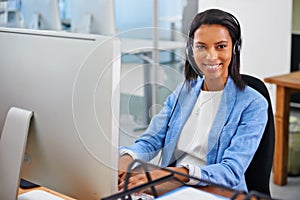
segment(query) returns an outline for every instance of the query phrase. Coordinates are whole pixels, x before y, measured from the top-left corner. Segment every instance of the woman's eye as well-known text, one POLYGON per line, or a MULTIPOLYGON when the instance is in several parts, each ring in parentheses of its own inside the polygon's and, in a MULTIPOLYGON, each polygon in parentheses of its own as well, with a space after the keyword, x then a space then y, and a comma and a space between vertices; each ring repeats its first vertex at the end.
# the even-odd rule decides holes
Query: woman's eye
POLYGON ((196 47, 195 45, 196 49, 202 50, 206 48, 205 47, 204 45, 196 45, 196 47))
POLYGON ((223 49, 227 47, 227 45, 218 45, 218 49, 223 49))

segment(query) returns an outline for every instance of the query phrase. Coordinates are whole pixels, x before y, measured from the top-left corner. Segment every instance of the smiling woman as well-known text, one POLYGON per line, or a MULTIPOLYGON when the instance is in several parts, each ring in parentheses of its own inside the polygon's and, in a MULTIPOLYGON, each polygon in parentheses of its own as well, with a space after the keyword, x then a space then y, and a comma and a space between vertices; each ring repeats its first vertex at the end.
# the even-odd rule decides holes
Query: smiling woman
MULTIPOLYGON (((210 9, 197 14, 194 18, 189 29, 186 52, 185 75, 185 80, 167 99, 162 110, 154 117, 145 133, 132 146, 120 148, 119 171, 119 189, 123 188, 126 168, 133 159, 139 159, 145 161, 151 161, 161 150, 161 167, 168 168, 198 178, 203 181, 197 181, 183 177, 177 177, 190 185, 206 185, 207 182, 220 184, 241 191, 247 191, 247 186, 245 180, 245 172, 255 153, 259 144, 266 125, 268 104, 265 98, 255 90, 245 85, 241 78, 240 69, 241 32, 238 20, 231 14, 218 9, 210 9)), ((130 177, 128 187, 132 188, 148 181, 143 173, 130 177)), ((166 173, 162 170, 155 170, 150 172, 152 179, 157 179, 166 173)))
POLYGON ((223 89, 223 88, 228 76, 228 67, 230 63, 232 55, 232 43, 230 35, 226 27, 219 25, 203 25, 195 31, 194 36, 193 48, 193 52, 195 56, 195 61, 200 70, 205 74, 205 84, 203 89, 207 91, 214 91, 223 89), (221 84, 215 84, 219 82, 221 84))

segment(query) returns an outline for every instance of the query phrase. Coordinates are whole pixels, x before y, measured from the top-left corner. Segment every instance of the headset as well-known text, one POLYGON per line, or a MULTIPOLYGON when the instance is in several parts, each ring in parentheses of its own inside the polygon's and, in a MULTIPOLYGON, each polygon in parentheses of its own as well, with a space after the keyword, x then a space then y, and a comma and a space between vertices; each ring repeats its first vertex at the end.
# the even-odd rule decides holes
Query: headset
POLYGON ((241 47, 241 38, 239 38, 235 43, 233 47, 233 53, 234 55, 240 53, 241 47))

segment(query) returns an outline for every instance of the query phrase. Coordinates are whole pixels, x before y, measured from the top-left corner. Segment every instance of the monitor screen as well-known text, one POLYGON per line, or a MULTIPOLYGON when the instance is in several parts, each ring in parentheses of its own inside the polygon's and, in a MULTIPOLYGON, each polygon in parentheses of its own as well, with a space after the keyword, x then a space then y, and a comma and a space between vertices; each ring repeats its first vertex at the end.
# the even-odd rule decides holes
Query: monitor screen
POLYGON ((22 0, 21 4, 21 8, 23 19, 24 17, 24 27, 27 28, 32 29, 53 30, 61 30, 61 24, 58 0, 38 0, 40 1, 32 0, 22 0))
POLYGON ((291 72, 295 71, 299 71, 300 69, 300 32, 298 33, 293 33, 292 36, 292 41, 291 58, 291 72))
MULTIPOLYGON (((296 32, 292 34, 291 55, 291 72, 298 71, 300 70, 300 33, 296 33, 296 32)), ((292 107, 300 107, 300 94, 298 91, 297 93, 293 93, 291 96, 291 99, 292 107)))
POLYGON ((0 41, 2 50, 0 56, 1 63, 0 68, 0 130, 2 130, 7 112, 12 106, 33 111, 33 117, 30 124, 25 156, 21 172, 21 177, 32 182, 49 188, 78 199, 100 199, 117 191, 117 173, 119 134, 119 111, 120 93, 119 89, 120 71, 120 41, 111 37, 60 32, 23 29, 0 28, 0 41))
POLYGON ((71 32, 86 33, 98 34, 107 35, 114 35, 116 32, 115 24, 114 1, 110 0, 68 0, 68 9, 70 13, 71 27, 71 32))

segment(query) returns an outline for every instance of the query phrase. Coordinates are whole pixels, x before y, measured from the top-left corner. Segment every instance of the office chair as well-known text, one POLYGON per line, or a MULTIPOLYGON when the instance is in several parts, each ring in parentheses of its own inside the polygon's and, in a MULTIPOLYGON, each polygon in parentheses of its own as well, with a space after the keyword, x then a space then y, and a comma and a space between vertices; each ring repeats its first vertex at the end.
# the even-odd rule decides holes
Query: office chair
POLYGON ((264 96, 268 102, 269 107, 268 108, 268 120, 261 141, 252 161, 249 166, 245 173, 246 182, 247 186, 249 192, 253 190, 263 193, 270 196, 270 190, 269 185, 271 169, 272 169, 274 149, 275 136, 274 135, 275 131, 274 126, 274 119, 270 97, 267 89, 265 85, 262 81, 257 78, 253 77, 249 75, 242 74, 242 78, 246 84, 256 90, 264 96))

